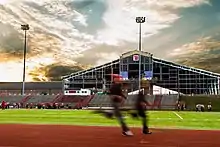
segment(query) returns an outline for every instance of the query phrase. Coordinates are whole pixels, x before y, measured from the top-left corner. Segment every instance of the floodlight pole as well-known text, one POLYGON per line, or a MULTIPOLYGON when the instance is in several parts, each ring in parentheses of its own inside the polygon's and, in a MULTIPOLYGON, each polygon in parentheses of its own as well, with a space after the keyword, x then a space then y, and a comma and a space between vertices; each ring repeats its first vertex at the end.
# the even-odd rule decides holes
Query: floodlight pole
POLYGON ((22 94, 24 97, 25 93, 25 82, 26 68, 26 59, 27 45, 27 31, 30 29, 28 24, 24 24, 26 25, 21 25, 21 28, 24 32, 24 46, 23 61, 23 77, 22 90, 22 94))
POLYGON ((145 22, 145 17, 136 17, 136 23, 139 23, 139 48, 138 46, 139 50, 139 81, 138 79, 139 82, 138 87, 140 91, 141 87, 141 61, 142 63, 141 58, 142 45, 141 36, 142 38, 141 34, 142 28, 141 29, 141 24, 145 22))

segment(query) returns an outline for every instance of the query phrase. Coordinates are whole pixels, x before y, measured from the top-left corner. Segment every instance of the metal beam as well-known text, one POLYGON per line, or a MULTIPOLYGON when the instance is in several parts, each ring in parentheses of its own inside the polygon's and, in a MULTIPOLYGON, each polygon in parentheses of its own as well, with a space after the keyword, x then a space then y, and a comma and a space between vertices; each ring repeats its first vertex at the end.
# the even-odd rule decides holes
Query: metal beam
MULTIPOLYGON (((202 74, 208 76, 210 76, 215 78, 219 78, 220 76, 220 74, 212 72, 211 72, 204 70, 196 68, 189 67, 182 65, 174 63, 172 63, 172 62, 157 58, 153 57, 153 62, 156 63, 157 63, 173 67, 181 69, 190 71, 195 73, 202 74), (166 62, 168 63, 163 63, 166 62)), ((81 71, 74 73, 71 74, 66 76, 61 77, 63 81, 63 79, 68 79, 76 76, 80 74, 85 74, 91 72, 95 70, 98 70, 115 64, 119 64, 120 63, 119 59, 117 60, 115 60, 109 63, 107 63, 102 66, 95 67, 87 70, 81 71)))
POLYGON ((201 71, 193 70, 190 68, 183 66, 178 66, 174 65, 161 62, 157 61, 153 61, 156 63, 157 63, 169 66, 181 69, 190 71, 195 73, 202 74, 208 76, 215 77, 213 78, 217 78, 220 77, 216 75, 216 76, 212 74, 208 74, 204 73, 201 71))
POLYGON ((90 69, 78 72, 70 75, 66 77, 61 78, 63 79, 66 79, 73 78, 77 76, 86 74, 92 72, 96 70, 100 70, 100 69, 104 68, 117 64, 119 64, 119 61, 115 62, 112 62, 107 65, 101 66, 102 67, 97 67, 90 69))

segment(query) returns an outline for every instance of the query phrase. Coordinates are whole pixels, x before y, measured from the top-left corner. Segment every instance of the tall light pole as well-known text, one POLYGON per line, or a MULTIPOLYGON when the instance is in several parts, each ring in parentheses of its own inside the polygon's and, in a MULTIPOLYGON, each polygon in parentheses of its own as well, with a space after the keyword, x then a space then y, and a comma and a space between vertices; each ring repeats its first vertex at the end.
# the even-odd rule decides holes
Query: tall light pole
POLYGON ((139 91, 141 88, 141 53, 142 49, 141 34, 141 30, 142 32, 141 28, 141 24, 145 22, 145 17, 136 17, 136 23, 139 23, 139 48, 138 46, 139 50, 139 91))
POLYGON ((26 59, 27 45, 27 32, 30 28, 28 24, 23 24, 25 25, 21 25, 21 28, 24 32, 24 38, 25 36, 24 41, 24 46, 23 61, 23 77, 22 92, 23 97, 25 94, 25 82, 26 68, 26 59))

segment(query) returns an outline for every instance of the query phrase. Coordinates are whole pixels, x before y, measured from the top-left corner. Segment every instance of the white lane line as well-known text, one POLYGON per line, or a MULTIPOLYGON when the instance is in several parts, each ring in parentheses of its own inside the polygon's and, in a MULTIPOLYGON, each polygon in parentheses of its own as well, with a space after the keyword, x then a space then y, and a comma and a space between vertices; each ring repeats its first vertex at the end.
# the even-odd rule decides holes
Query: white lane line
POLYGON ((181 119, 183 119, 178 113, 174 112, 173 112, 175 115, 181 119))

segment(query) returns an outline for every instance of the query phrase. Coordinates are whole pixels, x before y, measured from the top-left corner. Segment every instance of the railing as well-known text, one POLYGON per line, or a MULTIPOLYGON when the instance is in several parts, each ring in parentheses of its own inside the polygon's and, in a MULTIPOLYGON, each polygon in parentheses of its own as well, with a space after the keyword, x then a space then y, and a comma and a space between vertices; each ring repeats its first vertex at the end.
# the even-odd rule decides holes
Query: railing
POLYGON ((53 99, 55 100, 52 100, 52 104, 53 103, 59 102, 57 101, 62 98, 64 95, 63 94, 60 94, 56 95, 57 96, 53 99))
POLYGON ((29 96, 26 96, 22 99, 20 103, 24 104, 25 103, 31 98, 31 95, 27 95, 29 96))

